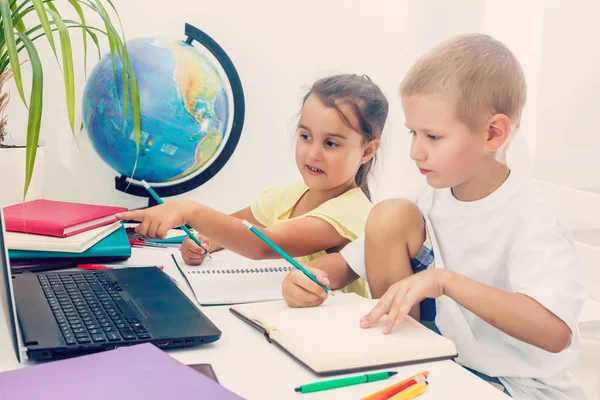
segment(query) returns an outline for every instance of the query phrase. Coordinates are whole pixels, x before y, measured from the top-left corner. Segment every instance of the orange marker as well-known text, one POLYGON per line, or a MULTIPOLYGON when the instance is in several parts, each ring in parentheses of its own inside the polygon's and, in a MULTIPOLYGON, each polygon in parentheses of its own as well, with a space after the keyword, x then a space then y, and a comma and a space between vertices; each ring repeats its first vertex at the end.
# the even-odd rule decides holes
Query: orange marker
POLYGON ((402 386, 412 380, 416 380, 417 377, 422 376, 427 380, 430 371, 424 371, 420 373, 395 384, 387 387, 381 390, 361 399, 362 400, 374 400, 378 398, 383 395, 384 395, 398 387, 402 386))

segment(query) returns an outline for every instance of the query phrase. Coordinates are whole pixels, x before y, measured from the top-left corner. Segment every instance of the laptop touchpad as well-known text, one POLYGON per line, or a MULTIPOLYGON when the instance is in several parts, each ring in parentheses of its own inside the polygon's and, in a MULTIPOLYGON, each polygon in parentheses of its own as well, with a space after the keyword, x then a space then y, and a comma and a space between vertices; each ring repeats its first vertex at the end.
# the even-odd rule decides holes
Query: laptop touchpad
POLYGON ((132 304, 145 318, 168 317, 174 317, 178 318, 183 316, 198 315, 199 311, 192 305, 183 293, 179 290, 165 273, 156 268, 129 268, 111 271, 116 278, 132 304))

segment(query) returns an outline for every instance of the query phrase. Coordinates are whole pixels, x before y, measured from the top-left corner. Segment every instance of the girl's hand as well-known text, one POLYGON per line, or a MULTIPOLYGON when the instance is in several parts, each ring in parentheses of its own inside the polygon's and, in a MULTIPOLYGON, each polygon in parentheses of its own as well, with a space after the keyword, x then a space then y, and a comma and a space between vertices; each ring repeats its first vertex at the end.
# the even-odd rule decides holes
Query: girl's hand
MULTIPOLYGON (((282 285, 282 291, 283 297, 289 307, 299 308, 306 307, 314 307, 320 305, 327 299, 328 295, 322 288, 310 279, 302 272, 298 269, 294 269, 286 277, 282 285)), ((314 274, 317 279, 322 285, 329 286, 330 282, 325 271, 310 267, 304 267, 309 271, 314 274)))
POLYGON ((182 257, 186 264, 193 266, 201 264, 204 260, 206 256, 205 253, 205 249, 210 249, 210 240, 197 236, 201 243, 202 243, 202 247, 198 246, 192 239, 188 237, 183 241, 180 249, 182 257))
POLYGON ((383 331, 384 335, 392 332, 394 326, 402 322, 413 306, 417 304, 425 298, 437 298, 444 294, 444 286, 442 278, 443 270, 430 269, 410 276, 390 286, 370 313, 361 319, 360 324, 362 328, 369 328, 372 326, 385 315, 388 315, 383 331))
POLYGON ((164 239, 170 229, 184 225, 188 222, 188 216, 193 206, 193 202, 186 200, 178 200, 167 203, 142 210, 131 211, 119 213, 115 215, 118 220, 130 220, 139 221, 140 223, 135 229, 135 231, 145 237, 152 238, 164 239))

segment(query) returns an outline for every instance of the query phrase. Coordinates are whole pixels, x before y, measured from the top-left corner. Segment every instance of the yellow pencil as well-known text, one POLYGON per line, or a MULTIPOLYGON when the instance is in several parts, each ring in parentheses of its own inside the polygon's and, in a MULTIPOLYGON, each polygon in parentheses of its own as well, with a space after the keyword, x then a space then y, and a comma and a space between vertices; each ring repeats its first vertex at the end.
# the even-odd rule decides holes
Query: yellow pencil
POLYGON ((425 392, 428 382, 421 382, 416 384, 389 398, 389 400, 408 400, 412 399, 425 392))
POLYGON ((424 371, 420 373, 410 377, 404 380, 389 386, 377 392, 371 394, 361 399, 362 400, 372 400, 380 396, 389 392, 394 389, 419 376, 422 375, 427 379, 429 374, 429 371, 424 371))

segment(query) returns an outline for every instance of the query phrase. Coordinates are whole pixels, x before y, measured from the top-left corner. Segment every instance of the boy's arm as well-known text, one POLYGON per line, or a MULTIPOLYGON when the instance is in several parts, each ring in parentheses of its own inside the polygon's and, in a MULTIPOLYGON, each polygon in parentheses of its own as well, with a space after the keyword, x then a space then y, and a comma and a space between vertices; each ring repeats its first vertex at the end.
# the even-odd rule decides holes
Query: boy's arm
POLYGON ((512 293, 481 283, 449 270, 439 270, 442 276, 442 286, 445 294, 470 311, 505 333, 517 339, 556 354, 567 347, 571 339, 571 330, 565 322, 532 298, 520 293, 512 293))
POLYGON ((531 232, 527 238, 519 241, 519 246, 512 252, 506 266, 505 276, 508 290, 503 290, 480 282, 447 269, 436 269, 420 272, 392 285, 378 305, 364 322, 364 326, 370 326, 383 315, 389 312, 389 318, 384 331, 390 332, 397 317, 403 318, 409 308, 425 298, 435 298, 445 294, 467 309, 503 332, 522 341, 551 352, 559 352, 569 345, 571 336, 577 329, 577 322, 583 303, 584 297, 576 251, 571 235, 551 215, 541 221, 535 232, 531 232))
POLYGON ((509 292, 481 283, 452 271, 445 269, 431 269, 411 276, 391 286, 372 311, 361 320, 361 327, 366 328, 371 326, 385 314, 389 314, 383 333, 390 333, 396 321, 401 321, 411 308, 425 298, 436 298, 443 295, 449 296, 462 306, 505 333, 522 341, 551 352, 560 352, 569 344, 572 332, 566 323, 535 300, 523 294, 509 292))

